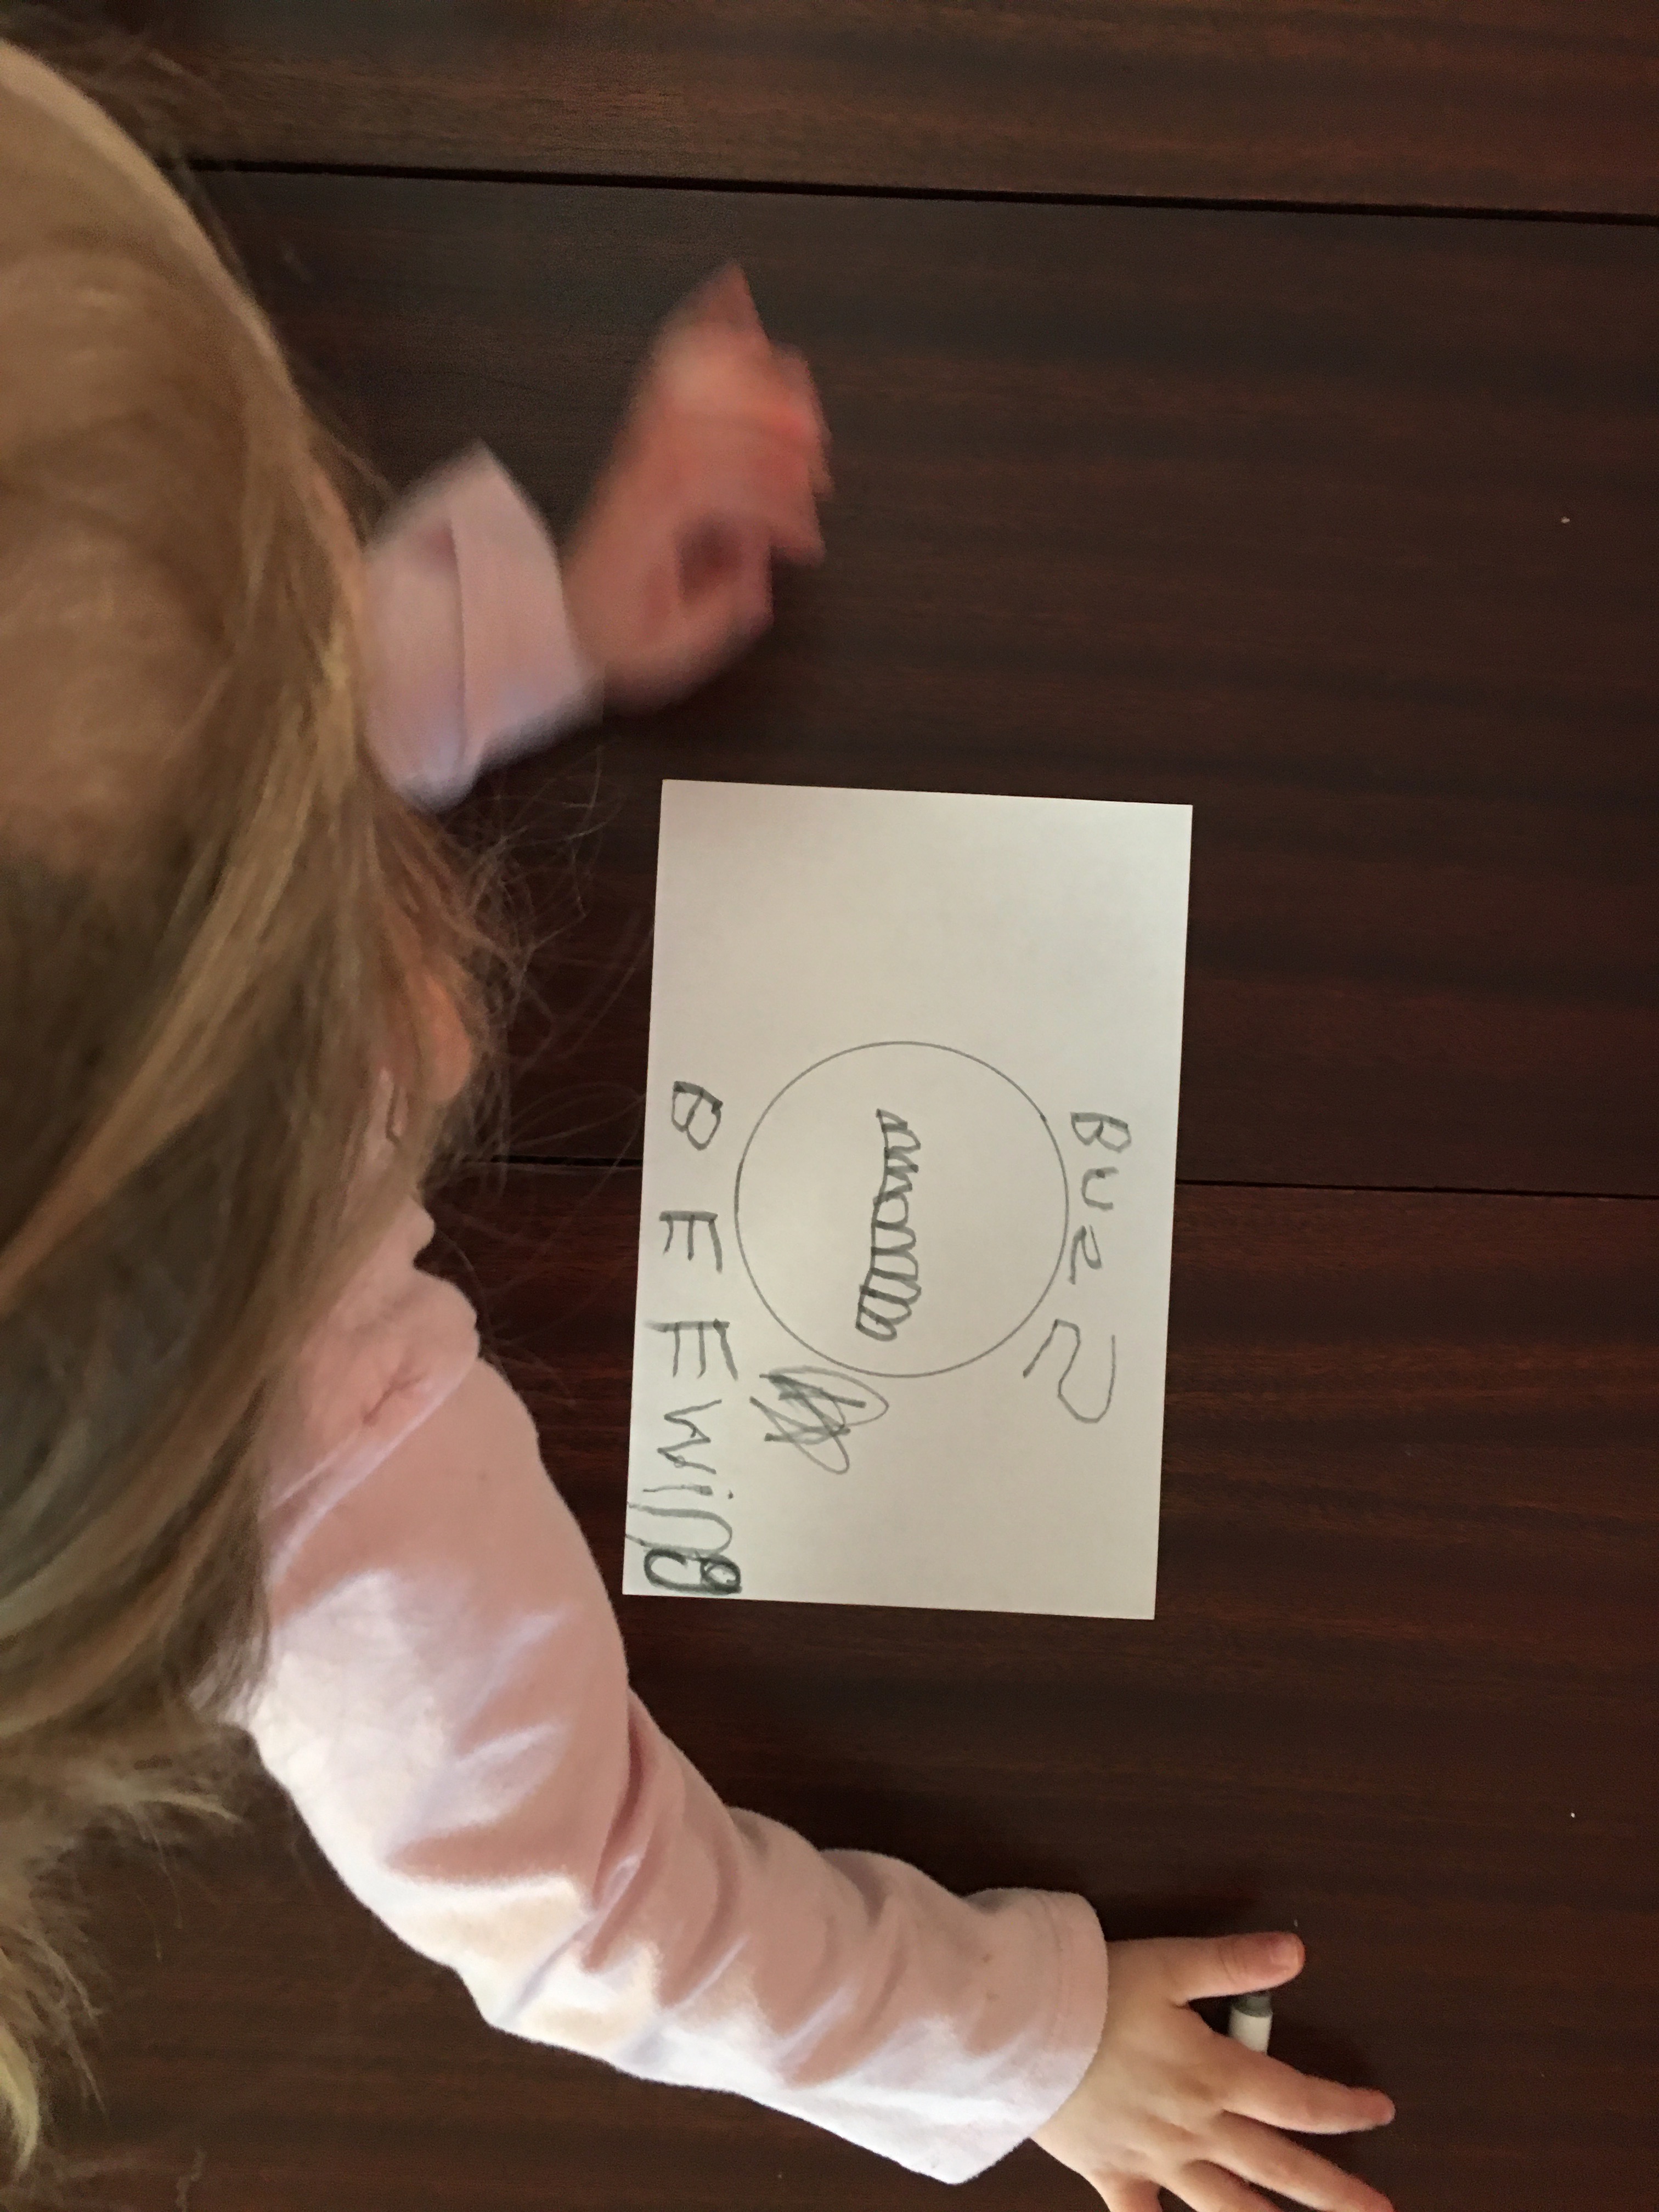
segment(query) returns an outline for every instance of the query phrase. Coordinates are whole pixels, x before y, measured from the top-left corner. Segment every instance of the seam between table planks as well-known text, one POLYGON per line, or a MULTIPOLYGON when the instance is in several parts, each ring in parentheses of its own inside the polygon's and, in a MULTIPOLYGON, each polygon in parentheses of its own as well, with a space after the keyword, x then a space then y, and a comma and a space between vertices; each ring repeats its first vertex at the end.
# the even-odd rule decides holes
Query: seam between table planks
POLYGON ((191 158, 185 166, 201 175, 287 175, 406 181, 422 181, 881 200, 1324 216, 1370 216, 1386 219, 1482 221, 1500 223, 1659 228, 1659 214, 1617 210, 1504 207, 1479 203, 1397 202, 1276 198, 1089 192, 890 185, 745 177, 419 164, 321 162, 289 160, 204 156, 191 158))
MULTIPOLYGON (((1070 207, 1277 215, 1369 216, 1408 221, 1474 220, 1506 223, 1659 228, 1659 216, 1620 212, 1239 198, 999 191, 833 183, 408 164, 264 161, 206 157, 188 165, 201 174, 569 186, 687 193, 1070 207)), ((1176 1177, 1180 1190, 1223 1189, 1370 1194, 1527 1198, 1613 1202, 1656 1195, 1626 1188, 1570 1189, 1517 1184, 1279 1182, 1261 1179, 1176 1177)), ((470 1161, 464 1172, 534 1169, 556 1173, 605 1174, 641 1170, 641 1156, 508 1152, 470 1161)))
MULTIPOLYGON (((1287 1195, 1307 1194, 1453 1197, 1486 1199, 1499 1202, 1515 1200, 1564 1203, 1659 1205, 1659 1194, 1632 1191, 1570 1190, 1455 1184, 1330 1183, 1216 1178, 1191 1178, 1176 1176, 1176 1191, 1229 1190, 1273 1192, 1287 1195)), ((640 1173, 643 1157, 552 1156, 514 1153, 463 1159, 454 1171, 456 1179, 506 1172, 541 1171, 550 1173, 604 1175, 640 1173)))

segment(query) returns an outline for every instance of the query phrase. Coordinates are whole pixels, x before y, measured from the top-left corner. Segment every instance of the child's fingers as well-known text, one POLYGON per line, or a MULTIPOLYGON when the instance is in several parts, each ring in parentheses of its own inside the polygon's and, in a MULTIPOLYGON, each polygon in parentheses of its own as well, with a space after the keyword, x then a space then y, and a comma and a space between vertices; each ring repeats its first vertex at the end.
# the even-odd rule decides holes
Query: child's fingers
POLYGON ((763 325, 744 270, 736 261, 726 264, 694 289, 686 304, 689 318, 704 325, 746 332, 763 333, 763 325))
POLYGON ((815 509, 810 457, 793 439, 749 421, 677 416, 660 421, 649 438, 637 445, 626 472, 635 494, 683 500, 687 486, 695 483, 702 490, 724 471, 730 471, 734 482, 769 481, 815 509))
POLYGON ((726 264, 695 285, 670 311, 659 329, 659 343, 684 331, 696 328, 763 333, 763 327, 743 268, 736 261, 726 264))
POLYGON ((706 550, 691 556, 701 571, 682 598, 677 627, 683 650, 691 660, 704 664, 751 641, 769 626, 772 618, 771 564, 769 549, 763 535, 725 533, 714 555, 706 550))
POLYGON ((811 489, 798 462, 781 456, 766 443, 737 436, 706 441, 696 453, 680 457, 673 470, 672 487, 664 492, 678 529, 704 521, 724 520, 740 526, 764 528, 777 550, 799 562, 821 560, 825 549, 811 489))
POLYGON ((1388 2199, 1365 2184, 1267 2126, 1226 2115, 1216 2132, 1217 2152, 1230 2170, 1245 2180, 1275 2191, 1316 2212, 1393 2212, 1388 2199))
POLYGON ((1095 2182, 1094 2186, 1110 2212, 1161 2212, 1161 2200, 1157 2185, 1139 2181, 1095 2182))
POLYGON ((1213 2165, 1206 2164, 1183 2168, 1177 2184, 1172 2185, 1192 2212, 1275 2212, 1269 2201, 1235 2176, 1213 2165))
POLYGON ((728 367, 703 365, 694 373, 664 373, 641 392, 617 449, 619 461, 667 446, 682 446, 724 433, 740 433, 772 439, 814 471, 824 471, 825 444, 811 405, 799 392, 777 378, 732 374, 728 367))
POLYGON ((756 407, 782 408, 821 448, 829 446, 829 428, 816 385, 804 356, 796 349, 771 346, 765 358, 746 358, 735 365, 734 387, 756 407))
POLYGON ((1170 1994, 1177 2003, 1236 1995, 1277 1987, 1297 1976, 1306 1956, 1299 1938, 1288 1933, 1237 1935, 1209 1939, 1171 1939, 1155 1945, 1165 1966, 1170 1994))
POLYGON ((1377 2090, 1351 2087, 1303 2074, 1277 2059, 1239 2051, 1237 2065, 1224 2093, 1229 2111, 1247 2119, 1301 2134, 1336 2134, 1368 2130, 1390 2123, 1395 2115, 1392 2100, 1377 2090))
POLYGON ((827 444, 815 399, 803 392, 796 380, 774 371, 769 364, 720 358, 676 364, 665 370, 641 397, 638 427, 646 434, 693 433, 705 425, 744 424, 792 441, 803 453, 823 458, 827 444))
POLYGON ((777 556, 801 566, 815 565, 824 558, 825 545, 808 494, 804 501, 763 479, 745 480, 727 467, 711 472, 705 491, 690 485, 682 505, 680 531, 698 530, 713 522, 747 532, 758 532, 777 556))
POLYGON ((778 373, 811 410, 822 442, 827 447, 831 437, 815 380, 804 355, 794 347, 776 347, 773 352, 778 373))
POLYGON ((771 553, 769 538, 764 528, 720 519, 696 523, 682 538, 677 550, 683 601, 689 604, 715 599, 739 602, 763 592, 769 604, 771 553))
POLYGON ((761 333, 698 325, 688 327, 660 347, 640 389, 636 410, 643 416, 659 407, 696 415, 739 416, 771 422, 822 448, 827 441, 827 426, 814 383, 802 356, 792 349, 775 346, 761 333))
POLYGON ((744 366, 763 368, 769 365, 775 349, 756 316, 752 321, 734 316, 692 311, 689 308, 672 313, 659 329, 647 359, 641 386, 648 386, 653 380, 687 381, 729 374, 744 366))

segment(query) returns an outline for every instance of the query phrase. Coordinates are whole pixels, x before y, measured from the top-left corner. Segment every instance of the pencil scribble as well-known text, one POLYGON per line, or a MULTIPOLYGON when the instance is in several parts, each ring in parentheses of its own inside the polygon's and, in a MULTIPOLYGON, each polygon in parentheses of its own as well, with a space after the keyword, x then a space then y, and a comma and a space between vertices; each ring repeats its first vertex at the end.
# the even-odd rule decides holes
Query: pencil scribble
POLYGON ((829 1367, 805 1366, 769 1371, 761 1380, 776 1395, 775 1404, 753 1397, 750 1401, 771 1425, 763 1441, 788 1444, 821 1470, 838 1474, 848 1472, 851 1461, 844 1440, 854 1427, 876 1421, 889 1411, 889 1401, 866 1382, 829 1367))
POLYGON ((869 1265, 859 1291, 856 1325, 859 1333, 882 1342, 892 1342, 921 1297, 915 1233, 910 1225, 910 1195, 919 1168, 920 1141, 905 1121, 879 1107, 877 1110, 883 1141, 883 1176, 872 1212, 869 1265))
POLYGON ((1100 1423, 1110 1408, 1115 1393, 1116 1368, 1116 1346, 1115 1334, 1110 1340, 1110 1373, 1105 1402, 1097 1413, 1084 1413, 1066 1394, 1066 1385, 1081 1349, 1081 1330, 1069 1321, 1056 1318, 1034 1358, 1023 1370, 1023 1377, 1029 1378, 1042 1360, 1059 1332, 1065 1331, 1072 1337, 1072 1350, 1056 1383, 1055 1395, 1065 1409, 1078 1421, 1090 1426, 1100 1423))
POLYGON ((713 1332, 731 1379, 737 1380, 738 1370, 728 1341, 729 1322, 719 1319, 686 1320, 647 1322, 646 1326, 654 1333, 672 1335, 673 1341, 672 1375, 679 1376, 683 1331, 696 1331, 697 1349, 697 1375, 701 1379, 708 1371, 708 1333, 713 1332))

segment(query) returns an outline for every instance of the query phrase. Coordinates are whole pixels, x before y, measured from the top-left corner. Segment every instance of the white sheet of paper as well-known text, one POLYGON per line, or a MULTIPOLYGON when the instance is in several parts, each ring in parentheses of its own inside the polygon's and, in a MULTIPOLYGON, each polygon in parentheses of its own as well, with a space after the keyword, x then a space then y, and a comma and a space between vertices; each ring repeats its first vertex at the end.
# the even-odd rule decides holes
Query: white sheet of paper
POLYGON ((624 1586, 626 1591, 1149 1618, 1154 1605, 1191 809, 1157 805, 671 781, 664 786, 658 879, 624 1586))

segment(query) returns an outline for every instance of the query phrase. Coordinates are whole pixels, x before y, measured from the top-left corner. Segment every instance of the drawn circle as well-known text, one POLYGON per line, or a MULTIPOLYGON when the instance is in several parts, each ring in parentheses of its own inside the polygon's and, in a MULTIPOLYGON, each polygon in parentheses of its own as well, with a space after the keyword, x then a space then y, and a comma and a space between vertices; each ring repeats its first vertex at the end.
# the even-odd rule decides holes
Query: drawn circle
POLYGON ((856 1373, 912 1377, 944 1373, 981 1359, 1015 1334, 1042 1303, 1062 1262, 1068 1224, 1067 1177, 1059 1146, 1041 1110, 1019 1086, 986 1061, 950 1047, 916 1042, 885 1042, 848 1048, 813 1064, 775 1096, 750 1132, 737 1173, 733 1212, 738 1245, 754 1288, 778 1324, 817 1357, 856 1373))

